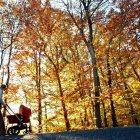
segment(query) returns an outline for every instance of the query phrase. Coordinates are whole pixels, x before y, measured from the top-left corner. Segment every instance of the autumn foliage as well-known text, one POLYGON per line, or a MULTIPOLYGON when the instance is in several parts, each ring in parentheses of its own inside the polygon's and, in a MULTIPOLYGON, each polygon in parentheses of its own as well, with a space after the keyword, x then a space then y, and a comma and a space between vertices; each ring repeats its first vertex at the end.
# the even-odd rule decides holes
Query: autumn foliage
POLYGON ((81 17, 78 15, 72 15, 70 11, 61 9, 51 6, 51 2, 47 1, 41 4, 39 0, 28 0, 28 2, 22 2, 6 4, 0 3, 1 18, 0 19, 1 42, 0 47, 0 70, 1 74, 0 78, 0 82, 8 84, 8 91, 5 95, 5 99, 8 104, 25 104, 32 109, 32 115, 31 119, 33 131, 36 132, 49 132, 82 129, 92 129, 96 128, 95 106, 100 103, 100 113, 102 127, 112 127, 130 125, 138 125, 140 122, 140 51, 140 4, 138 0, 117 0, 113 1, 111 6, 106 10, 104 8, 106 3, 97 9, 92 19, 92 25, 93 37, 90 43, 88 42, 91 37, 88 33, 88 19, 85 15, 81 17), (90 45, 93 44, 96 58, 96 63, 92 63, 90 54, 87 45, 90 45), (95 82, 93 82, 95 78, 92 71, 96 67, 98 71, 100 85, 97 87, 95 82), (98 88, 100 93, 99 98, 96 94, 95 88, 98 88), (82 35, 82 30, 85 33, 82 35))

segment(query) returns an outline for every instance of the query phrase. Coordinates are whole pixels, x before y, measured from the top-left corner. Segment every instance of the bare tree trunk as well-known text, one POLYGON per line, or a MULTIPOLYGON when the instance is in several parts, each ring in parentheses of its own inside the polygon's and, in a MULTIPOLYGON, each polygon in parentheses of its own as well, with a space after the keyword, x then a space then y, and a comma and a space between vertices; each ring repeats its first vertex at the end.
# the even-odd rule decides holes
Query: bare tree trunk
MULTIPOLYGON (((137 120, 136 114, 134 110, 134 108, 132 102, 132 98, 130 94, 130 93, 127 92, 128 100, 130 109, 131 119, 132 117, 132 122, 134 125, 138 125, 139 123, 138 118, 137 120)), ((127 85, 124 81, 125 90, 127 91, 128 89, 127 85)))
POLYGON ((110 58, 107 58, 107 66, 108 76, 108 80, 109 92, 110 102, 111 110, 111 114, 113 125, 113 127, 118 127, 118 125, 116 115, 114 104, 112 94, 112 85, 111 72, 110 64, 108 59, 110 58))
MULTIPOLYGON (((52 64, 55 70, 55 72, 58 84, 59 91, 61 99, 61 103, 62 105, 64 118, 66 129, 68 132, 71 128, 70 123, 68 117, 68 115, 65 103, 64 98, 63 91, 61 83, 61 80, 59 74, 59 65, 58 58, 57 59, 57 63, 55 64, 52 59, 51 59, 49 55, 46 54, 46 56, 52 64)), ((56 49, 57 53, 58 53, 57 47, 56 49)), ((57 57, 59 56, 55 56, 57 57)))
MULTIPOLYGON (((103 100, 101 100, 102 105, 103 109, 104 118, 103 119, 105 127, 108 127, 107 116, 106 115, 106 111, 105 104, 103 100)), ((103 71, 101 67, 100 68, 100 72, 102 76, 103 78, 104 76, 103 71)), ((107 82, 103 82, 105 83, 105 86, 107 86, 107 82)), ((102 94, 102 90, 101 88, 101 92, 102 94)))
POLYGON ((41 51, 39 52, 35 52, 35 56, 36 70, 36 84, 38 95, 38 126, 39 124, 38 131, 39 133, 42 132, 42 104, 41 89, 41 60, 40 55, 41 51))
POLYGON ((108 127, 107 119, 105 106, 104 102, 102 100, 103 111, 104 117, 103 121, 104 119, 104 123, 105 127, 108 127))
MULTIPOLYGON (((11 42, 10 46, 9 50, 10 48, 9 54, 7 66, 7 76, 6 85, 8 89, 10 78, 10 65, 12 52, 13 36, 12 38, 11 36, 11 42)), ((6 115, 6 109, 4 109, 3 114, 4 118, 6 115)), ((9 91, 7 89, 5 94, 9 94, 7 92, 9 91)), ((5 103, 7 103, 7 98, 5 98, 5 103)))
POLYGON ((64 100, 63 90, 62 89, 61 82, 58 71, 56 68, 56 74, 58 82, 59 90, 61 98, 61 102, 64 114, 64 118, 66 127, 66 130, 69 131, 70 129, 70 123, 68 117, 68 115, 66 107, 64 100))
POLYGON ((96 60, 94 48, 92 42, 90 46, 89 44, 89 50, 92 62, 93 68, 93 76, 94 82, 95 96, 95 103, 94 107, 95 115, 95 127, 97 128, 101 128, 102 126, 101 122, 102 122, 101 118, 100 109, 100 84, 98 72, 98 69, 96 65, 96 60))
POLYGON ((95 114, 95 127, 100 128, 102 127, 101 121, 102 122, 101 120, 100 107, 100 98, 99 100, 100 96, 100 83, 99 79, 98 70, 96 66, 96 61, 95 52, 93 46, 93 45, 92 43, 89 47, 89 49, 90 55, 92 59, 93 71, 94 84, 95 92, 95 104, 94 108, 95 114))
POLYGON ((98 69, 96 65, 96 57, 94 47, 92 41, 93 43, 93 28, 91 17, 88 10, 87 12, 86 10, 87 21, 88 19, 89 32, 89 36, 88 43, 86 40, 85 44, 86 43, 89 50, 92 62, 93 68, 93 76, 94 80, 95 96, 95 117, 96 123, 95 127, 100 128, 102 127, 102 123, 100 111, 100 83, 99 78, 98 69))
POLYGON ((44 105, 45 103, 45 112, 44 110, 45 114, 45 127, 46 125, 45 129, 46 133, 48 130, 47 121, 48 117, 47 112, 47 102, 45 101, 44 105))

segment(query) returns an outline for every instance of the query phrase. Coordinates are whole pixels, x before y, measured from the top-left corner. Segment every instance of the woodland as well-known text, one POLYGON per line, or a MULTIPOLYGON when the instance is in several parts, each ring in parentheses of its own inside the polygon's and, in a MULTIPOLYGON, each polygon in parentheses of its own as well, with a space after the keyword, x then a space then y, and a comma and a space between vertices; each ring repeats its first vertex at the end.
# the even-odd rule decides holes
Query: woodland
MULTIPOLYGON (((31 108, 32 112, 31 121, 31 125, 33 132, 37 133, 92 129, 111 127, 139 125, 140 123, 140 0, 57 0, 59 1, 51 0, 8 0, 0 0, 0 84, 4 83, 9 87, 4 96, 6 103, 10 105, 14 104, 16 109, 18 104, 24 104, 31 108)), ((3 108, 3 117, 8 113, 3 108)))

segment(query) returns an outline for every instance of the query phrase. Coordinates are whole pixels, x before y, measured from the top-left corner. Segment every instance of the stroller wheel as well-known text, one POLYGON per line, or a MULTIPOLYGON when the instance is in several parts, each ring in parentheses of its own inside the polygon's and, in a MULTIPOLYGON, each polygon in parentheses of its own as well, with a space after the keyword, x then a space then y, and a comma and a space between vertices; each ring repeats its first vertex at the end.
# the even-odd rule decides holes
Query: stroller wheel
POLYGON ((25 130, 23 133, 24 134, 30 134, 30 131, 25 130))
POLYGON ((12 127, 10 127, 9 129, 8 127, 7 133, 8 135, 12 135, 12 127))
POLYGON ((12 133, 14 134, 12 135, 18 135, 20 132, 20 130, 18 126, 14 126, 13 129, 12 133))
POLYGON ((7 131, 7 134, 10 135, 18 135, 20 131, 20 130, 18 126, 12 126, 14 127, 10 127, 7 131))

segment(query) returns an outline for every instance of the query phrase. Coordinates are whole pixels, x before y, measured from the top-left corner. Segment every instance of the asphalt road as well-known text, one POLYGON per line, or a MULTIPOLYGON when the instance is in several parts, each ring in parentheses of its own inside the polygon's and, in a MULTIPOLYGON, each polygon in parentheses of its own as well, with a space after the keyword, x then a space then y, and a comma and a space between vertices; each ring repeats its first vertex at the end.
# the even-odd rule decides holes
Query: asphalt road
POLYGON ((136 126, 132 127, 125 127, 111 128, 107 128, 95 130, 86 130, 76 131, 66 132, 54 133, 40 134, 28 135, 6 136, 0 136, 0 140, 140 140, 140 126, 136 126))

